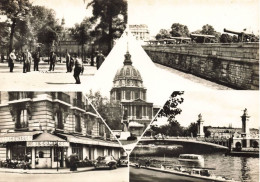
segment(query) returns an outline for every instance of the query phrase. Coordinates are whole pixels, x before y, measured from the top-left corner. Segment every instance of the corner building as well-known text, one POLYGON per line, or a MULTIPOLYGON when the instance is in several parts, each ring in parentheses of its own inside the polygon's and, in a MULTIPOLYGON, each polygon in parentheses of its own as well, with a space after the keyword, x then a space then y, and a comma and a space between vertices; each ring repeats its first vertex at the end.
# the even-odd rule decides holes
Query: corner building
POLYGON ((117 141, 116 142, 103 122, 95 112, 81 92, 0 92, 0 160, 9 159, 19 161, 23 161, 26 155, 32 160, 31 164, 32 168, 51 168, 62 167, 66 167, 65 159, 75 152, 79 156, 79 160, 82 160, 86 157, 91 160, 95 159, 99 156, 112 155, 116 158, 120 158, 121 147, 117 141))

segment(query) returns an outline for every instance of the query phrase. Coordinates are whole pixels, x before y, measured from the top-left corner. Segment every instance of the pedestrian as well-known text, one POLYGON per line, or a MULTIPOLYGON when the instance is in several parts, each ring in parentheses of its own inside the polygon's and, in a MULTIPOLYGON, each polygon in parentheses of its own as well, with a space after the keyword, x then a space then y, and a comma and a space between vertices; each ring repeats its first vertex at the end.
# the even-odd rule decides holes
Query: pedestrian
POLYGON ((29 66, 30 68, 30 63, 32 58, 31 54, 28 49, 25 50, 27 51, 23 53, 23 73, 29 72, 30 71, 29 66))
POLYGON ((39 71, 38 64, 39 66, 40 58, 40 53, 38 50, 34 55, 34 71, 39 71))
POLYGON ((50 60, 50 66, 49 71, 52 71, 50 70, 54 71, 54 69, 56 61, 56 53, 55 55, 54 51, 51 51, 50 60))
POLYGON ((15 59, 16 61, 15 49, 13 49, 11 53, 9 55, 9 62, 10 72, 13 72, 14 64, 15 59))
POLYGON ((26 49, 26 54, 28 54, 27 61, 27 72, 30 72, 32 59, 32 56, 28 49, 26 49))
POLYGON ((70 155, 70 171, 77 171, 77 167, 78 157, 76 153, 74 153, 70 155))
POLYGON ((68 51, 66 51, 66 63, 67 73, 72 71, 72 68, 71 65, 72 67, 71 62, 72 57, 70 55, 68 51))
POLYGON ((81 59, 76 55, 75 61, 74 74, 75 75, 73 75, 76 81, 76 84, 80 84, 81 82, 80 83, 80 78, 79 76, 81 72, 82 74, 83 68, 83 63, 81 59))
POLYGON ((104 54, 103 56, 102 51, 99 51, 96 57, 96 62, 97 70, 98 70, 104 61, 105 59, 104 54))
POLYGON ((1 61, 4 62, 5 56, 4 58, 4 54, 1 54, 1 61))

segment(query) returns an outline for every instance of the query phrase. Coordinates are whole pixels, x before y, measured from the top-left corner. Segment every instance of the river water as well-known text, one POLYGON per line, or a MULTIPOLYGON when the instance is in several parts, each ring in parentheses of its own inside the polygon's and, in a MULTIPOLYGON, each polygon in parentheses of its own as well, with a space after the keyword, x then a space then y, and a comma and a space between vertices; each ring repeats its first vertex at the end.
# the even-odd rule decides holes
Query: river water
MULTIPOLYGON (((204 158, 204 163, 202 164, 198 164, 198 166, 208 168, 215 168, 215 170, 210 171, 216 174, 214 175, 226 177, 231 179, 232 178, 237 181, 243 181, 258 182, 259 180, 259 158, 245 157, 241 157, 227 156, 222 152, 218 152, 216 153, 205 153, 201 154, 204 158)), ((131 159, 129 159, 133 161, 137 158, 148 159, 152 159, 159 160, 159 161, 177 165, 179 164, 187 166, 194 167, 194 163, 189 163, 183 164, 178 161, 178 159, 177 155, 170 156, 165 155, 165 157, 153 155, 146 156, 144 154, 136 156, 131 154, 131 159)))

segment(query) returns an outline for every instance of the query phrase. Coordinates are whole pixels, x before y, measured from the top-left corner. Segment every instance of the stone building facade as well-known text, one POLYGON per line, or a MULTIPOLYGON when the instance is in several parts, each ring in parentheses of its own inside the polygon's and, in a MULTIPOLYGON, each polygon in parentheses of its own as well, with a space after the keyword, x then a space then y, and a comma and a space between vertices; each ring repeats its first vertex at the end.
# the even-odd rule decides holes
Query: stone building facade
POLYGON ((26 154, 31 160, 32 168, 49 168, 62 167, 66 167, 65 159, 75 152, 78 156, 81 161, 86 157, 91 160, 95 159, 99 156, 112 155, 116 158, 120 158, 121 146, 113 138, 103 122, 90 106, 87 99, 83 96, 81 92, 0 92, 0 160, 10 159, 20 161, 24 160, 26 154))
POLYGON ((129 29, 134 36, 135 36, 136 40, 141 41, 143 44, 145 40, 146 41, 150 40, 150 33, 147 25, 143 24, 139 24, 141 25, 129 25, 129 29))
POLYGON ((125 55, 124 66, 118 70, 114 78, 113 82, 113 86, 110 92, 110 97, 111 101, 116 102, 120 102, 122 107, 123 115, 122 122, 124 125, 124 131, 128 131, 136 136, 140 136, 149 124, 153 116, 153 103, 147 102, 146 99, 146 89, 143 85, 143 81, 140 72, 132 65, 131 56, 128 51, 125 55))

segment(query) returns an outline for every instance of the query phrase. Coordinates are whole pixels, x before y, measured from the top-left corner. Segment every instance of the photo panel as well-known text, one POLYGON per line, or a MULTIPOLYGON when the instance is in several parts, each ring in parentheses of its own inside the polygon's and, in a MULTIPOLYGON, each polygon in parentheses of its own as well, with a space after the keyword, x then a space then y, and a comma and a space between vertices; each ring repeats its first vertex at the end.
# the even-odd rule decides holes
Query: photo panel
MULTIPOLYGON (((13 178, 12 173, 23 173, 25 172, 36 175, 39 179, 43 174, 48 178, 54 176, 51 174, 57 175, 57 179, 62 180, 67 180, 80 179, 73 172, 80 172, 79 176, 90 179, 92 181, 103 181, 108 177, 110 182, 116 180, 123 181, 128 181, 129 172, 128 167, 128 157, 122 146, 114 136, 111 131, 103 121, 85 96, 80 92, 42 92, 38 91, 30 92, 8 92, 2 91, 0 94, 0 147, 1 173, 10 173, 11 175, 5 174, 4 177, 13 178), (104 175, 96 175, 101 173, 104 175), (63 174, 70 174, 69 176, 63 174)), ((31 175, 24 174, 23 179, 29 179, 31 175)))
POLYGON ((130 182, 141 181, 192 181, 259 181, 259 91, 174 91, 137 144, 130 156, 130 182))

